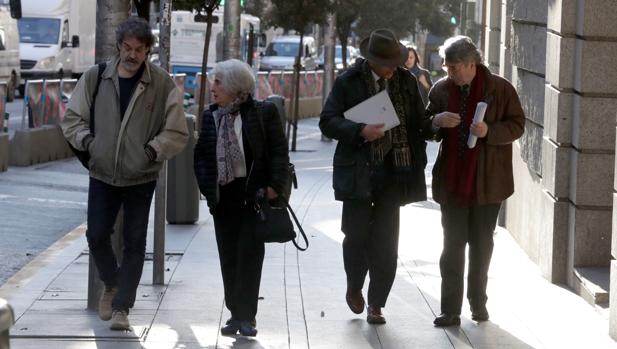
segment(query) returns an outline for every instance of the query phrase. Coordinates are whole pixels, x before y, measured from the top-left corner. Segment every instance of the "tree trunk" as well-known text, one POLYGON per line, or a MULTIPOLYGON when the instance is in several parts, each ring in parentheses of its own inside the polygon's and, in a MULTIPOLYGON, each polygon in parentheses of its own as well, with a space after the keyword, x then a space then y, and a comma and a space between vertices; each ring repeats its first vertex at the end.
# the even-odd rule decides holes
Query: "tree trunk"
POLYGON ((151 0, 133 0, 135 6, 139 17, 143 18, 144 19, 149 22, 150 22, 150 8, 151 0))
POLYGON ((204 109, 204 104, 206 85, 207 69, 209 49, 209 43, 211 39, 212 27, 212 12, 219 6, 220 0, 209 0, 209 1, 206 7, 207 17, 207 24, 203 55, 202 60, 202 72, 201 76, 199 93, 198 100, 198 121, 197 125, 199 130, 201 126, 199 122, 204 109))
POLYGON ((159 40, 159 56, 160 66, 168 72, 170 68, 169 64, 170 52, 170 24, 172 5, 172 0, 160 0, 160 17, 159 40))
POLYGON ((97 0, 96 22, 95 53, 95 62, 99 63, 110 59, 118 53, 115 36, 115 30, 121 22, 125 21, 128 17, 130 9, 130 3, 124 0, 97 0))
POLYGON ((292 94, 293 101, 292 106, 293 108, 292 113, 292 117, 293 131, 292 140, 291 151, 296 151, 297 126, 299 115, 299 75, 301 67, 301 58, 303 55, 304 50, 303 40, 304 34, 302 31, 300 34, 300 42, 297 56, 295 61, 294 68, 294 75, 293 82, 294 80, 293 96, 292 94))
MULTIPOLYGON (((336 36, 336 16, 332 13, 328 15, 327 23, 325 28, 324 47, 324 79, 322 97, 323 95, 323 104, 324 104, 333 86, 335 74, 335 58, 336 36)), ((331 141, 331 139, 322 134, 321 139, 323 141, 331 141)))
POLYGON ((241 37, 240 36, 241 11, 240 0, 225 0, 224 17, 224 50, 223 59, 225 60, 233 58, 242 59, 240 52, 241 37))

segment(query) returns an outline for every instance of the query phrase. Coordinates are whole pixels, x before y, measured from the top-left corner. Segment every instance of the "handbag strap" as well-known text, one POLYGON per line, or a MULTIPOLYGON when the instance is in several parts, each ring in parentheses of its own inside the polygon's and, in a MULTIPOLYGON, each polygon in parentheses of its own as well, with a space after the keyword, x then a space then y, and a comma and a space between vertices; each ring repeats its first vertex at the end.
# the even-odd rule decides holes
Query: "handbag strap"
POLYGON ((287 208, 296 224, 305 243, 305 247, 303 248, 299 246, 295 239, 291 239, 294 245, 298 250, 303 251, 307 250, 309 246, 309 242, 303 228, 302 227, 295 213, 289 204, 288 202, 287 204, 287 208))
POLYGON ((94 120, 95 120, 94 116, 96 97, 98 93, 100 83, 102 79, 102 75, 105 69, 106 69, 107 64, 106 62, 98 63, 97 82, 93 93, 92 100, 90 107, 90 119, 89 126, 90 132, 93 136, 95 133, 95 124, 94 120))
MULTIPOLYGON (((300 232, 301 235, 305 243, 305 247, 303 248, 299 246, 295 239, 292 239, 293 244, 298 250, 303 251, 307 250, 309 246, 309 242, 305 232, 288 201, 286 203, 287 208, 300 232)), ((264 139, 267 137, 263 121, 263 102, 256 101, 255 105, 260 126, 264 139)), ((268 162, 270 161, 269 153, 266 150, 265 154, 268 162)), ((297 179, 294 178, 295 188, 297 188, 297 179)))

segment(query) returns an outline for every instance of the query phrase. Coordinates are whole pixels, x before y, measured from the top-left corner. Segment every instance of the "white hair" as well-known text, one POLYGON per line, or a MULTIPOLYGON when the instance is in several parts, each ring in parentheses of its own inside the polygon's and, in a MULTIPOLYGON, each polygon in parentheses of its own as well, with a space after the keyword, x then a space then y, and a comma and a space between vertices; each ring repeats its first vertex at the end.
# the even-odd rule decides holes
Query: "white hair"
POLYGON ((255 79, 253 71, 248 64, 236 59, 232 59, 219 62, 214 66, 212 76, 218 78, 221 83, 221 87, 227 92, 234 95, 243 96, 247 96, 253 94, 255 87, 255 79))
POLYGON ((481 64, 482 60, 482 55, 480 50, 478 49, 470 38, 466 36, 459 35, 447 39, 442 46, 439 47, 439 54, 447 63, 456 63, 460 62, 469 63, 481 64))

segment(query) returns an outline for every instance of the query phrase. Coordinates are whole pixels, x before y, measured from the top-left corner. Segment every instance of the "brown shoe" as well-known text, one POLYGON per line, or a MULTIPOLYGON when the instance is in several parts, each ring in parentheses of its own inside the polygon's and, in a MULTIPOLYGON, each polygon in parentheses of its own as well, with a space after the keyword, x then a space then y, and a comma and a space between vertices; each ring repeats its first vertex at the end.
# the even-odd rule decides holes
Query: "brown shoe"
POLYGON ((364 311, 365 303, 361 290, 355 291, 353 291, 348 288, 346 294, 346 301, 348 305, 352 312, 356 314, 360 314, 364 311))
POLYGON ((368 307, 367 314, 367 322, 371 324, 385 324, 386 320, 382 313, 381 308, 381 307, 369 305, 368 307))
POLYGON ((117 292, 117 288, 105 287, 99 301, 98 308, 99 318, 105 321, 112 319, 112 301, 114 297, 117 292))

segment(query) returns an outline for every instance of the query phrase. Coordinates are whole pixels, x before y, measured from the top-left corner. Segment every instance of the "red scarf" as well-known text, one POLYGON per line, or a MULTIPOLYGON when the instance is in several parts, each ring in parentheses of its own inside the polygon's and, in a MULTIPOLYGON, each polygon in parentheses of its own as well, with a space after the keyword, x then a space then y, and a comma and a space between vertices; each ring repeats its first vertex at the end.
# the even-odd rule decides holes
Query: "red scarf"
MULTIPOLYGON (((446 179, 445 188, 446 192, 444 197, 446 201, 455 205, 465 207, 471 206, 475 200, 475 196, 477 164, 479 149, 482 145, 479 141, 473 149, 469 149, 466 144, 466 138, 464 146, 463 157, 459 156, 459 126, 452 128, 445 129, 445 154, 446 166, 443 168, 446 173, 441 175, 446 179)), ((465 130, 469 130, 470 125, 471 125, 477 104, 482 100, 484 84, 484 75, 479 69, 470 86, 469 94, 467 98, 465 119, 461 121, 465 130)), ((456 85, 450 80, 449 87, 448 112, 460 113, 461 95, 461 87, 456 85)))

